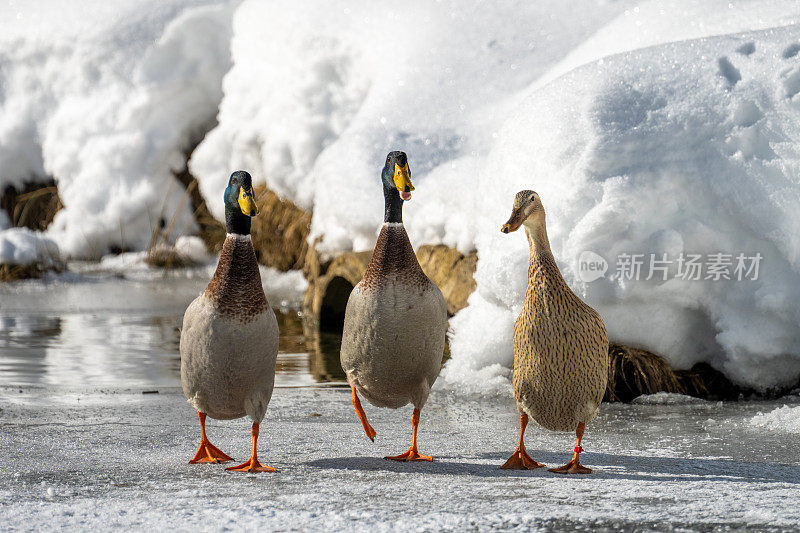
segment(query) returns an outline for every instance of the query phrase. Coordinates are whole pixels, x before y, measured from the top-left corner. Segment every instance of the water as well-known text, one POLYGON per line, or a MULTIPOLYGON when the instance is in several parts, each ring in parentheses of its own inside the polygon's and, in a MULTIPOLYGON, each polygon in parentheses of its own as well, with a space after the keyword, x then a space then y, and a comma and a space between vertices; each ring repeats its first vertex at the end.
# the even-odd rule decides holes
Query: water
MULTIPOLYGON (((142 387, 180 386, 179 339, 183 313, 187 305, 204 289, 213 270, 208 267, 163 273, 144 270, 123 273, 102 270, 96 266, 76 265, 69 274, 48 279, 0 285, 0 384, 11 385, 142 387)), ((319 334, 304 327, 298 311, 301 295, 296 283, 287 284, 285 279, 273 280, 275 273, 264 272, 266 295, 275 309, 281 333, 276 371, 276 387, 301 387, 341 383, 346 380, 339 364, 340 337, 332 334, 319 334)))

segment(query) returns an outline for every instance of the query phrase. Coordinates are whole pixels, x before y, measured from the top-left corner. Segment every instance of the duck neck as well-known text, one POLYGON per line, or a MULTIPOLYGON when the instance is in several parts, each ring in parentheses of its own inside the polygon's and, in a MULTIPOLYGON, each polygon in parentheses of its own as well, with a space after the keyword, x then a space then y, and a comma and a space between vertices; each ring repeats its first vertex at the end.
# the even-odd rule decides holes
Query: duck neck
POLYGON ((226 213, 226 229, 228 234, 244 236, 249 236, 251 232, 251 217, 243 214, 240 209, 231 207, 226 204, 225 215, 226 213))
POLYGON ((531 252, 531 257, 543 255, 552 255, 549 241, 547 233, 544 213, 538 218, 531 221, 526 221, 524 224, 531 252))
POLYGON ((384 222, 393 223, 402 223, 402 212, 403 202, 398 193, 396 188, 392 188, 384 187, 385 209, 385 213, 384 222))

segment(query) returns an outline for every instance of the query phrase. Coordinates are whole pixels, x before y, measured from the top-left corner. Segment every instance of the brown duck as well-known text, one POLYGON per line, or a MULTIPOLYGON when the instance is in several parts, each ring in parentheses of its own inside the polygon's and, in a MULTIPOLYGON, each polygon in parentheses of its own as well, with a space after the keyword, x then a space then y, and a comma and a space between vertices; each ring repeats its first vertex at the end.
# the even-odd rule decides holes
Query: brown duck
POLYGON ((580 464, 581 443, 586 424, 595 417, 607 385, 608 341, 604 324, 597 312, 575 295, 563 279, 550 248, 546 229, 545 212, 538 194, 525 189, 516 194, 511 216, 501 229, 503 233, 513 232, 524 224, 530 247, 529 277, 524 307, 515 323, 513 339, 514 353, 513 386, 520 415, 520 436, 516 450, 504 465, 503 469, 531 469, 544 466, 531 458, 526 451, 523 438, 529 416, 545 428, 555 431, 576 431, 577 440, 572 460, 564 466, 549 471, 560 473, 592 473, 591 469, 580 464))

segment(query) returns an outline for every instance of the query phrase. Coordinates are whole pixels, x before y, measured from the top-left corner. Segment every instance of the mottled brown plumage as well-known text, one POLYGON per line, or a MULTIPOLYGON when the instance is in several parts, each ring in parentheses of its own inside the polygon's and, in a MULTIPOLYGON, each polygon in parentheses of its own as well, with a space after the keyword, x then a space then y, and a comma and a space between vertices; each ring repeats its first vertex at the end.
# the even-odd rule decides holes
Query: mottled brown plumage
MULTIPOLYGON (((581 436, 583 426, 595 417, 606 387, 608 362, 608 344, 605 327, 601 318, 595 311, 572 292, 560 272, 550 248, 546 230, 545 213, 538 195, 532 191, 522 191, 517 194, 511 218, 502 230, 507 233, 525 225, 530 247, 529 277, 524 307, 515 324, 513 341, 514 351, 513 387, 520 412, 528 415, 545 428, 556 431, 577 431, 581 436)), ((571 471, 584 473, 577 459, 580 449, 580 435, 571 471)))

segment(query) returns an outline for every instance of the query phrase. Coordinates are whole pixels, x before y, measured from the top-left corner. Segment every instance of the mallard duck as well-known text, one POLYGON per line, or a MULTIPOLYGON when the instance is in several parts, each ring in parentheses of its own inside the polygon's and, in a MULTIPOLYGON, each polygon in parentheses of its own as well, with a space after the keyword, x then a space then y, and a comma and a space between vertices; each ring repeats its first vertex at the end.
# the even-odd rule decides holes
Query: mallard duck
POLYGON ((544 466, 531 458, 526 451, 523 438, 529 416, 545 428, 555 431, 576 431, 576 443, 571 461, 564 466, 549 471, 560 473, 592 473, 591 469, 580 464, 579 457, 585 426, 596 414, 607 386, 608 358, 608 342, 605 326, 597 312, 575 295, 563 279, 550 248, 546 229, 545 212, 538 193, 525 189, 516 195, 511 216, 501 229, 503 233, 515 232, 521 225, 525 226, 530 248, 529 276, 524 307, 515 323, 513 338, 514 353, 513 386, 520 415, 520 434, 517 449, 502 467, 508 469, 531 469, 544 466))
POLYGON ((224 194, 227 234, 216 270, 205 291, 189 305, 185 313, 180 341, 182 388, 189 402, 198 412, 201 429, 201 444, 190 463, 223 462, 233 460, 209 442, 205 430, 206 415, 216 419, 234 419, 249 415, 252 419, 252 451, 250 459, 244 463, 227 469, 240 472, 275 472, 274 468, 262 465, 256 456, 259 425, 270 401, 273 390, 279 333, 276 317, 266 299, 250 234, 251 218, 257 214, 251 177, 247 172, 237 171, 232 174, 224 194))
POLYGON ((371 259, 364 276, 351 293, 346 307, 341 349, 341 362, 351 388, 351 400, 369 439, 374 441, 376 433, 369 423, 359 400, 358 392, 375 406, 397 408, 413 403, 411 448, 403 454, 385 458, 400 461, 431 461, 432 457, 419 454, 417 447, 417 432, 421 410, 440 371, 447 327, 446 305, 440 290, 422 271, 403 225, 402 216, 403 202, 410 200, 412 189, 406 153, 394 151, 388 154, 381 176, 385 201, 385 218, 371 259))

